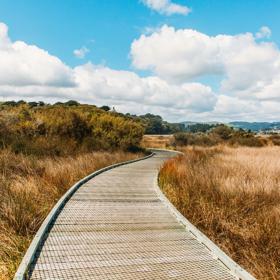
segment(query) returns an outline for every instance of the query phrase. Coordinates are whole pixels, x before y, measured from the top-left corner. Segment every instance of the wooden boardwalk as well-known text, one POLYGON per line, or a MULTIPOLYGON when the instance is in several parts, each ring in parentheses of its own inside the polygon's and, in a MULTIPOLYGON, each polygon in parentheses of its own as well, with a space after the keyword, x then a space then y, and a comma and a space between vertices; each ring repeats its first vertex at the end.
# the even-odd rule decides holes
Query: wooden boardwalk
POLYGON ((28 269, 28 279, 110 279, 114 280, 161 279, 238 279, 234 273, 219 260, 215 254, 193 235, 178 219, 163 197, 157 186, 157 180, 158 170, 163 161, 174 154, 170 152, 159 151, 151 158, 121 166, 107 171, 93 178, 78 189, 65 205, 44 236, 40 247, 36 248, 35 257, 28 269))

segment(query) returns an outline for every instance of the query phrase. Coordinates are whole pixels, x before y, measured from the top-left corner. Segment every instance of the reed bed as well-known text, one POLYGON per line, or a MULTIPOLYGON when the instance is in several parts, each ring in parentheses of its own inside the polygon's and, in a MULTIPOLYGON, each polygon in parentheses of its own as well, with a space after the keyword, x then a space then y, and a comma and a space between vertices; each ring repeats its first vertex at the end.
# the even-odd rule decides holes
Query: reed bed
POLYGON ((0 153, 0 280, 12 279, 16 269, 20 262, 32 239, 42 222, 56 202, 67 190, 74 183, 85 176, 103 167, 119 162, 135 158, 141 155, 122 152, 98 152, 82 154, 77 156, 39 158, 38 157, 16 154, 8 150, 2 150, 0 153))
POLYGON ((161 148, 165 149, 166 148, 170 149, 172 148, 173 150, 174 136, 172 135, 144 135, 141 142, 141 146, 145 148, 161 148))
POLYGON ((162 190, 179 211, 219 246, 238 263, 249 271, 258 279, 280 279, 280 166, 280 148, 273 146, 258 148, 252 148, 244 147, 232 148, 224 146, 209 148, 201 148, 193 147, 183 148, 184 155, 170 160, 164 164, 160 172, 159 181, 162 190))

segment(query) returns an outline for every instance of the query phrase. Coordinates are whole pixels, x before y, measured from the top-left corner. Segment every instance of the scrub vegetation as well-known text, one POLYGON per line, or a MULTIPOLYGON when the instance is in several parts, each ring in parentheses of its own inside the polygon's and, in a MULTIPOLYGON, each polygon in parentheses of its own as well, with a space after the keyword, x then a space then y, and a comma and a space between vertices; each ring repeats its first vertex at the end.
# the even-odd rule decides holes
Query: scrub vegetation
POLYGON ((138 146, 142 138, 144 132, 144 128, 142 123, 122 114, 113 111, 111 112, 104 109, 105 106, 98 108, 93 105, 82 105, 74 101, 49 105, 42 102, 33 102, 27 103, 23 101, 16 102, 5 102, 0 105, 0 148, 9 148, 12 152, 37 155, 45 155, 56 156, 100 150, 115 150, 120 149, 126 151, 134 151, 138 146))
POLYGON ((11 101, 0 104, 0 254, 0 280, 11 279, 33 237, 50 210, 59 199, 75 182, 96 170, 114 163, 136 158, 142 155, 142 151, 139 146, 145 128, 142 123, 131 118, 110 110, 106 105, 100 108, 92 105, 81 105, 74 101, 52 105, 48 105, 41 102, 15 102, 11 101))
POLYGON ((159 183, 164 193, 180 212, 234 259, 238 263, 252 273, 258 279, 280 279, 280 222, 280 148, 276 146, 271 146, 260 148, 220 146, 208 148, 198 147, 182 147, 183 155, 165 162, 160 172, 159 183))

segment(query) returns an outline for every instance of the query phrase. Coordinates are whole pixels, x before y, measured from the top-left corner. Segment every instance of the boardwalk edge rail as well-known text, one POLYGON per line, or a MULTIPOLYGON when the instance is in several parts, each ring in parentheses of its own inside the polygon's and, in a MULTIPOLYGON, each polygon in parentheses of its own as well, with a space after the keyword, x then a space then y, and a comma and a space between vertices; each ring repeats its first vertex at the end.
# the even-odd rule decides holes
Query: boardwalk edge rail
MULTIPOLYGON (((245 280, 255 280, 257 279, 239 265, 233 260, 213 242, 197 228, 180 213, 175 207, 167 198, 163 193, 160 188, 158 182, 158 178, 156 178, 154 183, 158 194, 160 198, 175 216, 178 221, 185 226, 186 230, 188 231, 202 244, 212 253, 213 257, 220 261, 223 265, 229 269, 232 275, 238 279, 245 280)), ((154 148, 150 151, 168 151, 176 153, 182 155, 183 153, 178 151, 163 149, 156 149, 154 148)))
POLYGON ((13 279, 16 280, 25 280, 29 271, 30 266, 34 258, 38 248, 41 244, 43 240, 44 236, 51 224, 54 219, 56 219, 57 215, 74 193, 84 184, 93 178, 102 173, 111 169, 124 165, 143 160, 147 159, 155 155, 152 151, 148 156, 143 157, 110 165, 96 171, 85 177, 76 183, 62 196, 49 213, 34 237, 19 266, 17 271, 13 279))

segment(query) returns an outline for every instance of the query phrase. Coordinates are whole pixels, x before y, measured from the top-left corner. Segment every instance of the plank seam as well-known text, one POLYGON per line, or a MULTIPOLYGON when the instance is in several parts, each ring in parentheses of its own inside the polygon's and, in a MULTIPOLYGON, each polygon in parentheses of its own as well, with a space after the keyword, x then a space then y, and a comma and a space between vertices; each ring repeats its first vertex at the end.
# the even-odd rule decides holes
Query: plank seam
POLYGON ((50 227, 51 227, 52 223, 56 218, 59 213, 63 208, 67 202, 78 189, 87 182, 98 175, 107 171, 114 168, 136 162, 147 159, 155 155, 152 151, 148 156, 136 159, 118 163, 111 165, 107 166, 92 173, 82 179, 73 185, 59 200, 52 209, 44 221, 34 237, 20 264, 16 273, 13 279, 16 280, 25 280, 29 271, 30 266, 36 255, 37 250, 43 241, 45 235, 50 227))

